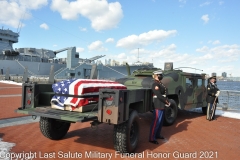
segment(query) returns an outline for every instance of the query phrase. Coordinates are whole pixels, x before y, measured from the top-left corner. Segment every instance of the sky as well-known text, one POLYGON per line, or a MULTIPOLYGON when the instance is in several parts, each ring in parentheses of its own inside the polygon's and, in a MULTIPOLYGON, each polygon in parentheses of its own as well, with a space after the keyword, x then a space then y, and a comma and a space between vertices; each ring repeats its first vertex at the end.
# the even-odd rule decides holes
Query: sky
MULTIPOLYGON (((186 67, 190 67, 195 69, 183 68, 183 71, 195 73, 205 73, 210 75, 214 72, 220 77, 224 71, 228 77, 240 77, 240 34, 239 30, 240 26, 240 0, 117 0, 33 0, 0 0, 0 26, 5 29, 9 29, 15 32, 19 32, 19 42, 13 45, 14 48, 21 48, 25 47, 34 48, 41 48, 53 50, 57 50, 69 47, 76 47, 79 53, 81 58, 90 58, 99 55, 106 55, 100 59, 104 64, 106 59, 112 59, 122 62, 126 61, 130 64, 137 62, 151 62, 156 67, 164 69, 164 62, 173 62, 173 68, 186 67)), ((66 52, 58 53, 56 57, 66 57, 66 52)))

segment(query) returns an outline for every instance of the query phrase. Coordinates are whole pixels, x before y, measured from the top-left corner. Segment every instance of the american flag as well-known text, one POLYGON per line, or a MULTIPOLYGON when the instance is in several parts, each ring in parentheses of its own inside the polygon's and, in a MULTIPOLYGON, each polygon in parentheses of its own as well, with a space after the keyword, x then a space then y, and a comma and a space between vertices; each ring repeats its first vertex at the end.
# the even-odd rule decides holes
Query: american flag
MULTIPOLYGON (((52 87, 55 94, 77 95, 98 95, 99 93, 99 89, 103 88, 122 89, 126 89, 126 86, 123 85, 117 82, 112 81, 108 80, 85 79, 84 79, 68 79, 70 80, 66 80, 53 84, 52 87)), ((75 108, 84 106, 88 104, 93 101, 97 102, 98 101, 98 97, 83 98, 71 97, 56 95, 54 95, 51 100, 51 104, 53 104, 56 108, 64 110, 64 106, 72 106, 73 110, 75 108)))

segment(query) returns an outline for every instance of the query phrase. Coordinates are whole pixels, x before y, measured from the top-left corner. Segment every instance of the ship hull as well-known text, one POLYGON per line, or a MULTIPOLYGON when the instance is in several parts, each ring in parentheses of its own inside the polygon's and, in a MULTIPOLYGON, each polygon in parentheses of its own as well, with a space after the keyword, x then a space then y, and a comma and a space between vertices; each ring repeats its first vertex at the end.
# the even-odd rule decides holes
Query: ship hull
MULTIPOLYGON (((0 60, 0 74, 6 75, 7 71, 9 67, 9 74, 12 75, 23 75, 26 67, 28 70, 28 75, 31 76, 49 76, 50 72, 50 69, 53 64, 54 68, 55 73, 59 70, 66 68, 66 64, 51 63, 35 62, 24 61, 10 60, 0 60)), ((126 66, 112 66, 98 65, 97 70, 98 68, 98 79, 116 79, 124 77, 128 75, 127 68, 126 66)), ((132 73, 133 71, 148 66, 140 66, 136 65, 134 66, 130 66, 130 72, 132 73)))
POLYGON ((54 72, 55 72, 60 69, 64 67, 65 69, 66 65, 67 64, 58 64, 50 63, 34 62, 24 61, 6 60, 0 60, 0 73, 5 74, 7 73, 8 67, 9 69, 9 74, 12 75, 23 75, 24 73, 25 68, 27 68, 29 72, 29 75, 49 76, 50 72, 50 69, 53 64, 54 68, 54 72))

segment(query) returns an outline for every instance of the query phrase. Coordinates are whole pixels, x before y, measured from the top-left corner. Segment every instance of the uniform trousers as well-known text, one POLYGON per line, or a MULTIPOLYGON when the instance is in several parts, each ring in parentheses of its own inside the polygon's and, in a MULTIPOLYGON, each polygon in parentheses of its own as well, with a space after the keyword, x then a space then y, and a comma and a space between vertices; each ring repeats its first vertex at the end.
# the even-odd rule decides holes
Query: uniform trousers
MULTIPOLYGON (((215 104, 215 109, 212 111, 213 103, 208 103, 208 107, 210 107, 210 109, 209 110, 213 112, 214 112, 213 114, 213 118, 211 119, 215 119, 215 113, 217 107, 217 104, 215 104)), ((211 115, 210 114, 210 116, 211 116, 211 115)))
POLYGON ((154 108, 153 115, 154 116, 152 122, 150 129, 150 132, 149 141, 156 141, 156 138, 160 136, 161 130, 163 123, 164 108, 163 110, 155 109, 154 108))

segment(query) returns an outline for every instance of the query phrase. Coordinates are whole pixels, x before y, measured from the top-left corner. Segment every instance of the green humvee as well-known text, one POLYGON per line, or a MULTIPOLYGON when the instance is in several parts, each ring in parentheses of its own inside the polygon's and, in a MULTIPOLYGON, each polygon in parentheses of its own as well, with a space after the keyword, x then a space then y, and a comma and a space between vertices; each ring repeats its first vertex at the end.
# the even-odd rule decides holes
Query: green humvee
MULTIPOLYGON (((84 112, 79 112, 60 110, 51 107, 50 102, 53 95, 52 84, 40 84, 27 82, 22 85, 22 106, 15 111, 17 112, 36 116, 40 116, 40 130, 45 137, 54 140, 62 139, 67 133, 71 123, 82 122, 91 122, 91 125, 94 126, 105 123, 114 125, 114 146, 115 150, 124 153, 129 153, 133 152, 137 146, 139 137, 139 132, 138 113, 145 113, 153 110, 153 98, 151 89, 152 77, 152 72, 158 68, 144 69, 134 71, 133 74, 125 78, 118 79, 116 81, 125 85, 128 89, 100 89, 98 97, 98 103, 89 104, 85 107, 91 109, 84 112)), ((205 98, 206 94, 205 81, 205 74, 195 74, 182 72, 181 70, 173 70, 173 63, 165 63, 164 73, 164 77, 162 81, 168 89, 167 96, 172 105, 166 109, 164 120, 164 124, 169 125, 173 124, 177 116, 178 109, 189 109, 199 107, 203 107, 203 111, 206 112, 206 103, 205 98)), ((87 97, 82 95, 65 95, 69 96, 81 98, 87 97)), ((97 95, 89 95, 93 97, 97 95)))
MULTIPOLYGON (((177 114, 178 109, 187 110, 202 107, 203 114, 206 114, 207 105, 206 100, 206 94, 207 94, 205 78, 206 74, 202 73, 203 74, 188 73, 183 71, 179 69, 173 69, 173 63, 169 62, 165 64, 163 72, 163 78, 162 83, 166 86, 167 90, 167 95, 168 99, 172 102, 170 107, 166 107, 165 110, 166 110, 164 120, 164 125, 171 125, 176 120, 177 114)), ((151 88, 153 81, 152 75, 154 70, 159 70, 159 68, 143 68, 135 71, 130 76, 116 80, 118 82, 125 85, 128 89, 147 88, 151 88)))

